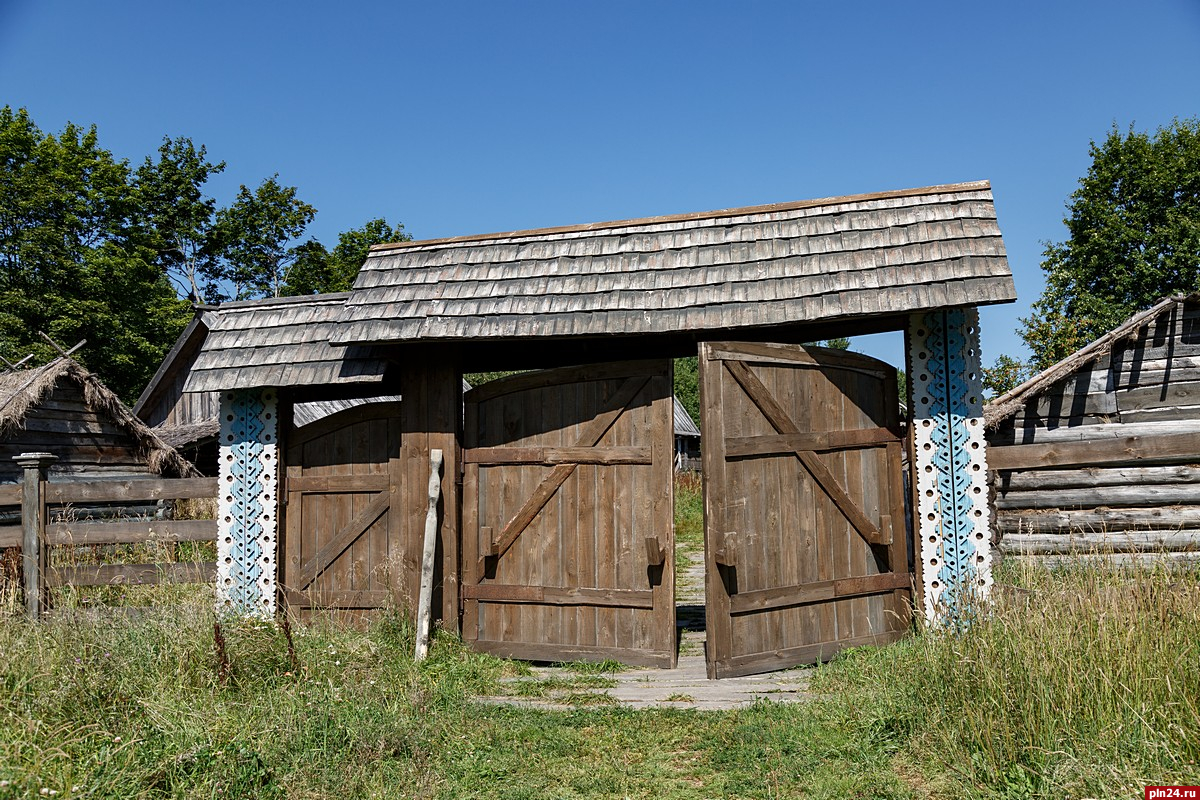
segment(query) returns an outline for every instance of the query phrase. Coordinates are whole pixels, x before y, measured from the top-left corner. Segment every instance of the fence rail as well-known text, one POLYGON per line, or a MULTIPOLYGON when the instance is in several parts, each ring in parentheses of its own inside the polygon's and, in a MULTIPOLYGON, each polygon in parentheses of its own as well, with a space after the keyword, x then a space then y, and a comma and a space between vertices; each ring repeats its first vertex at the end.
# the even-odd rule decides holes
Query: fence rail
POLYGON ((135 519, 119 517, 121 506, 140 502, 216 498, 218 486, 216 478, 163 479, 155 477, 52 483, 46 481, 46 468, 53 459, 33 457, 41 454, 18 457, 25 471, 22 483, 0 486, 0 506, 21 506, 21 525, 0 526, 0 548, 20 548, 22 557, 22 581, 28 615, 38 617, 49 607, 49 590, 71 586, 86 586, 203 583, 215 581, 216 562, 64 565, 51 565, 50 549, 82 546, 208 542, 217 540, 216 520, 135 519), (116 504, 107 511, 117 513, 116 518, 75 520, 68 518, 75 503, 94 505, 116 504))

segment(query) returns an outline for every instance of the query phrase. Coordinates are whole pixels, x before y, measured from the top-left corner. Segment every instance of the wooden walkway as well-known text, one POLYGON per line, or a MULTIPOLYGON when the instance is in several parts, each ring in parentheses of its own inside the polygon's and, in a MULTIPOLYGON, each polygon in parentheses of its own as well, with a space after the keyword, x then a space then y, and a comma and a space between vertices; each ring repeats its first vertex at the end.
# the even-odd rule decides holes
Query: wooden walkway
POLYGON ((510 694, 478 698, 482 702, 564 711, 587 707, 671 708, 719 711, 746 707, 757 701, 796 702, 808 699, 809 669, 799 669, 712 681, 707 679, 704 652, 704 564, 702 551, 688 551, 689 566, 677 576, 677 625, 680 635, 679 666, 674 669, 634 669, 598 676, 605 686, 588 686, 588 677, 564 667, 535 667, 530 675, 509 679, 505 685, 510 694))

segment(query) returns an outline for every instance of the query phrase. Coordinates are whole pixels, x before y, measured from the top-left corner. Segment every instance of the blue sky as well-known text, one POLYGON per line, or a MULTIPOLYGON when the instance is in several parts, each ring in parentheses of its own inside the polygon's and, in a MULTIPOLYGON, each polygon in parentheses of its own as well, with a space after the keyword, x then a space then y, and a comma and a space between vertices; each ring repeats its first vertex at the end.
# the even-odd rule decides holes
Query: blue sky
MULTIPOLYGON (((310 233, 330 245, 339 232, 381 215, 426 238, 704 210, 980 179, 990 179, 1020 300, 982 313, 984 361, 1024 351, 1013 329, 1040 291, 1043 241, 1063 239, 1064 204, 1089 165, 1088 144, 1115 125, 1146 130, 1200 113, 1200 3, 1195 0, 967 3, 962 2, 586 3, 231 2, 0 0, 0 103, 27 107, 42 130, 57 132, 67 121, 98 125, 102 146, 136 162, 154 151, 163 136, 189 136, 229 167, 209 188, 221 203, 276 172, 320 211, 310 233)), ((894 362, 902 356, 897 335, 857 346, 894 362)))

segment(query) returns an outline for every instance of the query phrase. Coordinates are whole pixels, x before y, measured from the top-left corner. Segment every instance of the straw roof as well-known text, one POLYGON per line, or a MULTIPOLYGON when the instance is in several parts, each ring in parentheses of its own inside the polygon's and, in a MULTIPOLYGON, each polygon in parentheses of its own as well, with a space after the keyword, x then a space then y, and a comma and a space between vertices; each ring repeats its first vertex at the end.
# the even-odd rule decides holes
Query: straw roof
POLYGON ((11 371, 0 374, 0 436, 6 436, 23 428, 27 415, 52 394, 62 381, 72 381, 80 386, 86 404, 98 413, 107 416, 119 427, 128 432, 137 444, 139 455, 144 456, 150 469, 160 474, 171 473, 186 477, 198 475, 194 467, 157 434, 138 419, 126 405, 95 375, 70 357, 59 357, 41 367, 11 371))

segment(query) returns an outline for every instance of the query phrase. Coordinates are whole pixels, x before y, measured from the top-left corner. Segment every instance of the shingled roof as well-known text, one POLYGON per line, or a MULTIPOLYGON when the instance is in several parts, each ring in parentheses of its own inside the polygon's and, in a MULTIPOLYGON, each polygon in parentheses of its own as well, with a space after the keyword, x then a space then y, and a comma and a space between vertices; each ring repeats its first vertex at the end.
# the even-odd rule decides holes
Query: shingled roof
POLYGON ((978 182, 666 217, 376 246, 361 269, 332 338, 334 344, 638 334, 759 327, 871 315, 894 315, 940 307, 1013 301, 1015 292, 988 182, 978 182))
POLYGON ((229 303, 203 314, 208 332, 183 389, 188 392, 216 391, 234 388, 291 386, 380 382, 386 365, 374 349, 369 347, 332 347, 329 340, 348 295, 341 293, 229 303))

